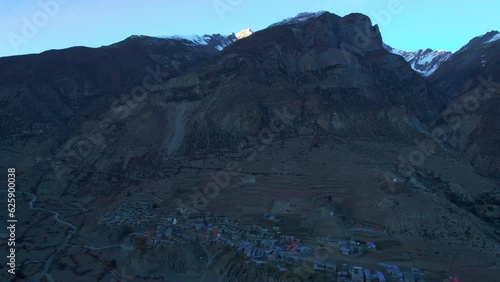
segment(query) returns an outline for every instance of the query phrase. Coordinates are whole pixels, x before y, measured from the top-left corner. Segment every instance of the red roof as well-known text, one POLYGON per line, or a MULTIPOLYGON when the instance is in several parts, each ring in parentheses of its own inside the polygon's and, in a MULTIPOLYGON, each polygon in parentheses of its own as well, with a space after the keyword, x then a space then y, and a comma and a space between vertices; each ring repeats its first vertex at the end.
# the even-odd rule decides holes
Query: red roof
POLYGON ((216 235, 220 232, 218 230, 207 230, 210 235, 216 235))
POLYGON ((452 277, 450 280, 450 282, 463 282, 463 280, 460 280, 460 279, 456 277, 452 277))

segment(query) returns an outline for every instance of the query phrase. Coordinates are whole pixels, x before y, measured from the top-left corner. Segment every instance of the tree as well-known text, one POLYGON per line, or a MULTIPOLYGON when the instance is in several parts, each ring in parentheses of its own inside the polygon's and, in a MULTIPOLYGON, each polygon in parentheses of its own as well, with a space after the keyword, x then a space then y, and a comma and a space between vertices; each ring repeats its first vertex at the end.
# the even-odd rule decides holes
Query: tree
POLYGON ((63 270, 67 269, 68 265, 66 263, 62 262, 61 261, 58 265, 58 268, 62 270, 63 270))
POLYGON ((17 270, 15 274, 15 277, 22 279, 25 279, 27 277, 23 272, 22 270, 17 270))
POLYGON ((146 244, 146 240, 142 237, 137 237, 136 240, 136 250, 144 250, 145 244, 146 244))
POLYGON ((133 231, 132 227, 126 224, 122 224, 120 228, 119 234, 120 240, 125 238, 133 232, 133 231))

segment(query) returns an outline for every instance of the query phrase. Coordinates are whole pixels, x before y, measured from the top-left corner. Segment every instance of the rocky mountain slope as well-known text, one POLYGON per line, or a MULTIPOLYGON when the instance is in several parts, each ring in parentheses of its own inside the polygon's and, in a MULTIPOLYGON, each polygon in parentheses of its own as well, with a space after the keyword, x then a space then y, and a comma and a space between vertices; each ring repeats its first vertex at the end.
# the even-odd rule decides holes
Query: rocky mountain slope
MULTIPOLYGON (((208 252, 210 259, 201 260, 197 246, 160 250, 174 261, 154 259, 160 252, 156 250, 141 251, 129 241, 120 241, 113 230, 97 225, 97 218, 125 200, 141 202, 145 199, 160 198, 159 209, 178 211, 179 218, 209 212, 260 223, 262 218, 269 215, 293 219, 282 226, 284 232, 295 232, 311 245, 317 236, 375 236, 380 242, 394 245, 366 258, 365 264, 388 260, 402 260, 402 252, 413 257, 407 264, 427 269, 427 275, 438 281, 452 271, 467 277, 482 277, 482 281, 494 281, 496 262, 492 251, 498 243, 498 188, 495 126, 500 123, 493 112, 497 103, 481 104, 482 109, 464 117, 465 126, 448 131, 446 143, 431 137, 434 127, 443 125, 448 116, 443 111, 472 90, 456 93, 466 87, 465 80, 478 74, 498 79, 498 42, 481 49, 473 44, 452 57, 427 79, 413 71, 404 58, 385 50, 379 30, 365 15, 353 14, 342 17, 323 12, 315 14, 302 14, 236 41, 219 35, 197 38, 158 38, 135 36, 113 45, 94 49, 79 47, 27 56, 0 58, 1 150, 2 164, 16 167, 25 193, 19 201, 24 218, 34 218, 19 228, 19 237, 37 247, 37 262, 21 270, 34 277, 50 275, 53 281, 75 279, 84 272, 91 280, 111 278, 102 262, 115 257, 118 264, 138 269, 135 275, 145 280, 154 276, 175 277, 188 282, 205 278, 209 281, 308 281, 314 276, 296 271, 272 274, 262 268, 241 263, 236 257, 224 256, 220 250, 208 252), (386 232, 366 233, 356 230, 349 221, 383 227, 386 232), (119 246, 111 254, 85 245, 119 246), (342 216, 335 220, 323 214, 332 209, 342 216), (95 266, 89 273, 78 261, 86 261, 95 266), (475 58, 486 58, 483 66, 477 66, 475 58), (139 269, 149 260, 148 272, 139 269), (73 225, 62 224, 60 218, 73 225)), ((20 263, 34 260, 27 251, 18 253, 20 263)), ((469 89, 481 88, 481 79, 473 80, 469 89)))
POLYGON ((3 157, 9 159, 23 151, 17 151, 16 146, 26 145, 35 140, 41 143, 35 154, 26 162, 32 165, 39 160, 49 160, 60 148, 60 142, 64 142, 84 123, 119 103, 141 95, 170 78, 177 76, 186 69, 218 51, 206 46, 189 46, 177 41, 147 37, 132 37, 113 45, 96 49, 79 47, 58 51, 48 51, 38 55, 33 55, 1 58, 2 68, 0 72, 1 102, 3 109, 1 114, 2 144, 14 146, 3 157))
POLYGON ((447 126, 450 143, 460 151, 471 164, 484 174, 500 180, 500 156, 497 149, 500 139, 497 128, 500 123, 496 111, 499 102, 500 80, 500 39, 500 33, 496 30, 473 39, 457 52, 434 73, 429 79, 434 88, 439 92, 439 96, 442 104, 447 105, 436 125, 437 126, 447 126))

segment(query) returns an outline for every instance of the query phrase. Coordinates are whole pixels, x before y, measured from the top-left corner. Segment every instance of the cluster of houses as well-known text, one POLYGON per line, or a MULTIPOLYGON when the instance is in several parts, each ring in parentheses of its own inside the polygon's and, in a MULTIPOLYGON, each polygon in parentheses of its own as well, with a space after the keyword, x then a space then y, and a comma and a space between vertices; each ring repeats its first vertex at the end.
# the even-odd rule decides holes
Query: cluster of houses
POLYGON ((339 250, 342 254, 347 255, 355 254, 360 256, 363 255, 363 246, 359 243, 361 242, 353 241, 344 241, 340 240, 337 242, 339 249, 339 250))
POLYGON ((132 226, 146 225, 149 223, 157 223, 165 219, 160 212, 154 212, 154 205, 159 204, 154 201, 143 201, 141 202, 126 202, 114 210, 111 210, 101 215, 98 220, 98 224, 103 224, 116 227, 117 226, 127 225, 132 226))
MULTIPOLYGON (((118 230, 124 226, 128 226, 135 231, 130 234, 139 237, 144 238, 148 246, 156 247, 165 246, 180 245, 188 243, 196 239, 197 236, 202 235, 218 234, 219 230, 223 230, 223 225, 233 226, 237 226, 239 221, 220 217, 213 217, 205 215, 201 215, 187 219, 177 210, 161 210, 156 207, 157 203, 153 201, 147 201, 143 202, 127 202, 114 210, 110 211, 101 215, 98 220, 98 224, 102 224, 118 230), (211 222, 221 226, 213 227, 211 222), (207 234, 199 234, 204 231, 207 234)), ((228 234, 235 233, 233 228, 225 228, 226 230, 233 229, 233 232, 228 232, 228 234)))
POLYGON ((299 239, 293 236, 280 235, 277 239, 267 239, 262 240, 258 238, 249 238, 245 241, 240 241, 237 246, 236 251, 240 252, 249 257, 250 261, 258 264, 271 263, 275 263, 281 271, 285 271, 288 269, 282 264, 292 264, 306 259, 306 256, 312 252, 312 248, 307 246, 302 245, 299 239))
MULTIPOLYGON (((118 229, 125 224, 133 229, 131 235, 143 238, 147 247, 157 248, 163 246, 169 246, 191 244, 193 240, 199 239, 204 240, 211 245, 215 244, 232 247, 246 257, 248 263, 263 264, 269 264, 276 267, 280 271, 287 271, 295 264, 306 261, 314 265, 314 271, 324 271, 337 276, 337 281, 357 281, 380 282, 390 281, 417 282, 423 281, 423 274, 417 268, 410 271, 401 271, 398 266, 381 263, 377 265, 377 270, 373 271, 361 267, 344 264, 338 266, 334 263, 312 259, 309 255, 314 251, 311 247, 304 245, 298 237, 281 234, 280 226, 265 228, 257 225, 247 226, 242 225, 240 221, 224 217, 217 217, 210 214, 194 215, 188 218, 180 216, 177 210, 162 211, 157 208, 154 201, 145 202, 127 203, 111 212, 102 215, 98 222, 118 229)), ((376 249, 375 243, 371 242, 347 241, 318 236, 318 242, 326 242, 337 245, 340 252, 346 255, 363 255, 364 249, 376 249)))
POLYGON ((414 282, 420 282, 424 281, 424 275, 419 269, 413 268, 409 271, 401 271, 399 267, 395 265, 383 263, 378 263, 378 268, 384 271, 377 271, 377 275, 380 276, 378 281, 391 281, 414 282), (385 272, 386 276, 383 275, 385 272))

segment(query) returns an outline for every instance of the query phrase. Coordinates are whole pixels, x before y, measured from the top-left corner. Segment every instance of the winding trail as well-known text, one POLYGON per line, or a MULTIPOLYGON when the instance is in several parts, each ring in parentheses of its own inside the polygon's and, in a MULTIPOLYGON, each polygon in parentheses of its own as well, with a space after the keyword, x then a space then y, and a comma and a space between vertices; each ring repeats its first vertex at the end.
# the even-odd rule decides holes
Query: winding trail
MULTIPOLYGON (((32 197, 31 201, 29 203, 30 209, 53 214, 56 221, 69 227, 70 230, 65 239, 63 243, 57 247, 54 253, 46 260, 43 268, 39 274, 32 278, 32 281, 39 282, 44 276, 47 281, 54 281, 49 272, 49 270, 52 265, 54 258, 61 252, 68 247, 74 247, 85 248, 93 250, 101 250, 111 248, 120 247, 126 250, 126 246, 123 244, 117 244, 99 247, 91 246, 93 245, 82 246, 74 245, 70 245, 69 242, 73 236, 77 233, 78 229, 76 226, 64 220, 60 219, 60 214, 51 210, 46 209, 42 208, 35 208, 34 206, 37 199, 37 196, 34 194, 26 192, 21 192, 25 195, 28 195, 32 197)), ((36 261, 31 261, 28 263, 33 263, 36 261)), ((13 278, 9 281, 13 281, 14 277, 13 278)))
POLYGON ((92 250, 101 250, 110 248, 114 248, 119 247, 123 249, 127 249, 126 245, 124 244, 116 244, 112 245, 104 246, 100 247, 96 247, 91 245, 82 246, 78 245, 70 245, 68 246, 80 248, 84 248, 92 250))
POLYGON ((26 192, 23 192, 23 194, 28 195, 32 197, 32 199, 29 203, 31 209, 50 213, 54 215, 54 219, 58 222, 66 225, 72 229, 69 232, 64 241, 49 258, 46 262, 44 267, 40 273, 35 277, 34 276, 33 281, 39 281, 44 275, 48 281, 54 281, 48 272, 56 255, 58 254, 66 248, 71 238, 78 230, 76 226, 59 218, 60 214, 56 212, 49 210, 41 208, 34 208, 34 206, 37 196, 34 194, 26 192))

